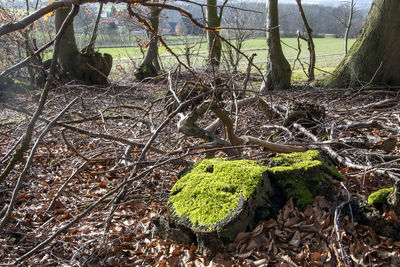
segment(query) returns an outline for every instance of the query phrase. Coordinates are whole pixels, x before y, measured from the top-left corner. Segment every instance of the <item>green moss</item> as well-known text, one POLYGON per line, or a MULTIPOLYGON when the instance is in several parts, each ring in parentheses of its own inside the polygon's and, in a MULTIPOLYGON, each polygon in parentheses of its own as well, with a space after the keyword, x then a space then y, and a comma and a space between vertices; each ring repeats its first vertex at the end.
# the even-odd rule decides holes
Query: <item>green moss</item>
MULTIPOLYGON (((324 166, 317 150, 312 150, 302 153, 281 154, 273 158, 269 167, 263 166, 254 161, 244 160, 230 161, 222 159, 208 159, 197 162, 191 172, 181 178, 172 189, 168 203, 172 214, 185 220, 190 224, 201 229, 214 230, 233 214, 244 202, 254 195, 256 189, 263 182, 263 172, 267 171, 272 179, 280 186, 278 193, 290 198, 294 198, 296 205, 301 208, 313 203, 315 196, 322 193, 322 184, 326 185, 326 181, 321 171, 327 170, 339 177, 333 168, 324 166)), ((267 207, 266 210, 260 211, 261 216, 266 217, 271 213, 267 207)))
POLYGON ((301 169, 306 171, 310 168, 319 166, 323 165, 317 150, 310 150, 305 152, 299 152, 287 154, 281 154, 277 156, 272 159, 272 165, 270 169, 272 172, 293 171, 291 170, 301 169))
POLYGON ((337 169, 327 165, 323 165, 322 168, 325 172, 329 174, 334 178, 339 180, 343 180, 344 179, 344 175, 337 170, 337 169))
POLYGON ((314 150, 310 150, 302 153, 301 152, 288 154, 282 154, 272 159, 272 167, 267 170, 271 173, 275 180, 282 188, 285 192, 288 198, 294 198, 295 202, 298 207, 303 209, 308 205, 313 203, 315 197, 319 192, 320 186, 319 188, 320 183, 325 182, 325 180, 321 172, 323 164, 318 151, 314 150))
POLYGON ((238 208, 241 202, 250 198, 256 189, 262 182, 263 177, 262 173, 268 168, 253 161, 245 160, 230 161, 222 159, 207 159, 196 163, 193 170, 178 181, 172 189, 170 198, 168 202, 174 214, 181 217, 186 217, 192 225, 197 226, 204 227, 210 230, 215 229, 216 224, 224 219, 233 211, 238 208))
POLYGON ((368 204, 371 205, 381 204, 385 202, 388 196, 394 189, 393 187, 391 188, 385 188, 377 191, 371 194, 370 195, 368 198, 368 204))

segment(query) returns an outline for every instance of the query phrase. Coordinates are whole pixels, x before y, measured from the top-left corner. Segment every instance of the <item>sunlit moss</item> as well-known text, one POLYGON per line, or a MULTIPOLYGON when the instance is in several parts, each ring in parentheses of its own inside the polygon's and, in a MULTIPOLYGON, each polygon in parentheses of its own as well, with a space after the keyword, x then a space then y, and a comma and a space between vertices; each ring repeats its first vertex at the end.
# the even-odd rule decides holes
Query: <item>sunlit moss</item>
POLYGON ((385 202, 388 196, 394 189, 393 187, 391 188, 387 188, 381 189, 371 194, 370 195, 368 198, 368 204, 370 205, 374 205, 381 204, 385 202))
MULTIPOLYGON (((263 173, 267 172, 280 187, 281 192, 275 192, 284 195, 288 198, 293 198, 298 207, 303 208, 313 203, 314 197, 320 193, 320 184, 326 182, 322 172, 328 168, 335 178, 341 176, 336 170, 323 164, 318 151, 312 150, 300 153, 282 154, 270 160, 270 166, 264 166, 254 161, 246 160, 229 161, 222 159, 209 159, 198 162, 191 171, 180 179, 172 189, 168 204, 173 215, 179 217, 194 226, 209 230, 213 230, 224 220, 234 213, 245 201, 254 196, 255 190, 263 183, 263 173)), ((270 214, 266 207, 264 214, 270 214)))
POLYGON ((262 174, 267 168, 254 161, 246 160, 242 160, 230 161, 222 159, 207 159, 196 163, 192 171, 180 179, 172 189, 169 203, 172 207, 174 214, 178 216, 187 216, 191 224, 195 226, 205 226, 211 229, 217 223, 225 218, 238 207, 240 202, 248 199, 262 182, 262 174))

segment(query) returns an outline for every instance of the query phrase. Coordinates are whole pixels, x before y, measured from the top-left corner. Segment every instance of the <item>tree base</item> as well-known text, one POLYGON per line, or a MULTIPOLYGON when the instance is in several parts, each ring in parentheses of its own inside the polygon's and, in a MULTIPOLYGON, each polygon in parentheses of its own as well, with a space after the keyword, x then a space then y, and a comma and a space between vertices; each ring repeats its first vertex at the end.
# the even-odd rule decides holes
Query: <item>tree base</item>
POLYGON ((134 75, 137 80, 142 81, 147 78, 151 78, 157 76, 158 74, 156 69, 151 63, 150 65, 142 64, 136 71, 135 69, 134 75))
POLYGON ((59 62, 62 68, 64 74, 70 74, 73 78, 88 84, 108 84, 108 76, 110 73, 112 67, 112 63, 113 59, 111 55, 107 54, 93 53, 78 53, 78 54, 70 58, 59 59, 59 62))
POLYGON ((194 168, 177 182, 173 188, 168 203, 168 215, 154 220, 157 235, 163 238, 170 238, 178 242, 197 245, 200 253, 210 258, 224 250, 224 246, 233 241, 238 233, 253 229, 260 220, 266 220, 275 216, 288 200, 292 198, 297 206, 302 209, 313 203, 315 196, 322 194, 331 195, 331 187, 325 176, 340 178, 340 174, 333 168, 323 162, 318 151, 308 151, 303 153, 294 153, 283 155, 279 155, 269 161, 269 166, 263 166, 253 161, 244 160, 230 161, 219 159, 204 160, 196 163, 194 168))

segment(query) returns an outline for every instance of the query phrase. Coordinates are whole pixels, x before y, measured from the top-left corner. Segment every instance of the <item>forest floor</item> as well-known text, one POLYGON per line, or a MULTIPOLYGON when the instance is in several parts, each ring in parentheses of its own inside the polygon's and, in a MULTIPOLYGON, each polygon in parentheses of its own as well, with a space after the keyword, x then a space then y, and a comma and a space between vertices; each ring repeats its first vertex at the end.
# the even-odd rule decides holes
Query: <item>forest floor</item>
MULTIPOLYGON (((259 222, 255 229, 238 235, 234 242, 226 247, 226 251, 210 259, 198 254, 195 245, 178 244, 171 240, 163 240, 154 235, 152 218, 166 214, 169 191, 187 165, 203 158, 212 145, 196 138, 187 137, 177 131, 178 116, 168 118, 164 96, 168 88, 166 79, 147 83, 125 81, 125 85, 102 87, 69 84, 52 89, 42 116, 50 120, 74 99, 79 99, 59 121, 46 136, 36 152, 34 159, 18 193, 16 206, 8 223, 0 233, 0 266, 16 263, 26 266, 281 266, 400 266, 400 241, 378 235, 369 227, 353 222, 350 215, 341 215, 335 223, 334 215, 338 206, 351 198, 365 201, 371 192, 392 186, 392 180, 377 171, 399 173, 400 147, 396 142, 389 148, 382 146, 389 137, 398 137, 400 129, 399 91, 382 88, 325 90, 299 87, 283 92, 270 92, 262 98, 271 105, 289 106, 295 101, 316 103, 325 107, 326 117, 310 129, 322 142, 315 142, 294 128, 282 126, 283 117, 269 116, 255 105, 244 107, 236 114, 232 113, 232 119, 237 122, 237 135, 248 135, 282 144, 298 144, 319 149, 323 145, 329 145, 340 155, 357 164, 365 166, 362 171, 338 165, 338 170, 345 175, 345 180, 332 185, 338 193, 334 201, 318 196, 314 204, 303 211, 296 208, 290 199, 277 218, 259 222), (89 212, 70 226, 63 228, 99 199, 119 187, 126 179, 131 179, 126 188, 126 196, 115 206, 113 202, 118 190, 103 199, 89 212), (22 261, 23 255, 56 233, 59 229, 64 229, 51 241, 22 261), (136 164, 144 145, 152 136, 156 137, 145 158, 136 164), (125 153, 129 141, 134 145, 130 153, 125 153), (109 210, 117 207, 111 218, 109 210), (353 145, 369 143, 367 147, 353 145), (48 210, 52 200, 55 206, 48 210), (165 127, 157 130, 166 121, 165 127)), ((4 170, 9 160, 8 154, 18 142, 31 118, 24 111, 35 112, 40 91, 28 91, 19 93, 1 92, 0 102, 9 105, 0 107, 0 170, 4 170)), ((18 177, 24 166, 24 162, 18 164, 5 181, 0 184, 0 211, 9 202, 18 177)), ((272 152, 252 146, 244 147, 241 157, 255 160, 268 158, 272 152)), ((216 118, 211 112, 198 122, 203 128, 216 118)), ((34 142, 47 124, 39 120, 34 131, 34 142)), ((387 220, 399 220, 393 211, 385 210, 387 220)), ((217 156, 226 157, 224 153, 218 151, 217 156)))

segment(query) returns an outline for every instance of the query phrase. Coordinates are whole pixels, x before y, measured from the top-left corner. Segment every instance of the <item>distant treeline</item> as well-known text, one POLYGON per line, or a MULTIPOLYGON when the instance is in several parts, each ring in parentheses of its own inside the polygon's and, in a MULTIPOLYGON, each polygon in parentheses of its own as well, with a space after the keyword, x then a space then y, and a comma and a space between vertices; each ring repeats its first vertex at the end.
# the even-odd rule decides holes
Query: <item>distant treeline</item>
MULTIPOLYGON (((314 37, 322 37, 326 34, 336 37, 342 37, 345 30, 345 25, 348 19, 349 11, 349 7, 344 4, 337 7, 317 5, 303 5, 309 23, 313 30, 314 37)), ((223 27, 228 25, 232 27, 232 20, 239 21, 242 23, 237 23, 236 27, 249 28, 265 28, 265 3, 247 3, 244 1, 241 3, 235 3, 233 8, 226 7, 224 11, 223 27), (253 12, 246 10, 255 10, 253 12)), ((304 32, 303 24, 296 4, 279 4, 280 30, 283 37, 295 37, 297 31, 304 32)), ((180 32, 195 33, 202 32, 191 25, 191 22, 187 19, 182 17, 179 13, 172 11, 166 11, 164 15, 165 21, 178 25, 180 32)), ((352 27, 350 33, 350 37, 356 37, 362 26, 368 12, 367 8, 362 10, 355 10, 353 17, 352 27)), ((190 12, 201 21, 205 21, 203 17, 205 12, 200 6, 192 4, 182 4, 179 6, 190 12)), ((263 35, 266 33, 261 31, 256 35, 263 35)))

